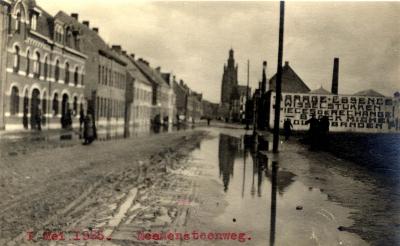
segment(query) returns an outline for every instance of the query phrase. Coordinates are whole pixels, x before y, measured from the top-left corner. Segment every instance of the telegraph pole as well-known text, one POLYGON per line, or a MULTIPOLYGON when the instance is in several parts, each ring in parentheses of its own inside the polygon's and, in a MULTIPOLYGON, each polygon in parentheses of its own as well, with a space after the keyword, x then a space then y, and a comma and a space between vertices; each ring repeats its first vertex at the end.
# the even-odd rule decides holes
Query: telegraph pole
POLYGON ((248 59, 247 64, 247 82, 246 95, 245 108, 245 112, 246 128, 244 129, 249 130, 249 126, 248 111, 249 106, 248 108, 249 92, 249 71, 250 63, 248 59))
POLYGON ((275 108, 274 128, 273 139, 273 152, 276 153, 278 152, 279 143, 280 117, 281 94, 282 71, 283 46, 284 32, 284 17, 285 3, 284 1, 280 1, 280 11, 279 34, 279 42, 278 55, 277 74, 276 85, 275 108))

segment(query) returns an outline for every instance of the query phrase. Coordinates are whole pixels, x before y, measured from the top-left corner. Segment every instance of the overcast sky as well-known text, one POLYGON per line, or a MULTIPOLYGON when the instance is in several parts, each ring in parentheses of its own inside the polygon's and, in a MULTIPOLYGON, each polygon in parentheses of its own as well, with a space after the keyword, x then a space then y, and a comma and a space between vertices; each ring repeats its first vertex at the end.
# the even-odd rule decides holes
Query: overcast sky
MULTIPOLYGON (((89 20, 91 27, 100 27, 100 33, 108 44, 120 44, 130 53, 135 53, 137 58, 142 57, 149 61, 152 67, 161 66, 163 72, 172 72, 182 79, 193 89, 203 93, 205 98, 214 102, 219 102, 223 67, 228 57, 228 52, 231 47, 235 50, 235 59, 239 66, 239 83, 245 85, 247 80, 247 59, 250 59, 250 85, 254 88, 260 79, 263 59, 268 61, 268 78, 276 73, 278 32, 279 2, 137 2, 130 0, 37 0, 38 4, 53 15, 62 10, 69 14, 73 12, 79 13, 79 20, 89 20)), ((339 93, 348 94, 371 88, 389 96, 395 91, 400 90, 400 2, 289 2, 286 5, 284 58, 312 90, 322 86, 330 91, 334 56, 340 58, 340 70, 339 93)))

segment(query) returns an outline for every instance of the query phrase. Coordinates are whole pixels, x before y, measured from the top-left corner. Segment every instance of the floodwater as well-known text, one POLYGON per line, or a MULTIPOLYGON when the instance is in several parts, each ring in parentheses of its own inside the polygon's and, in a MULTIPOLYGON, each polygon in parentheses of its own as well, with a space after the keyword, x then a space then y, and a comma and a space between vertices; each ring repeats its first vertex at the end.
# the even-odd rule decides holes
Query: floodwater
MULTIPOLYGON (((297 179, 296 175, 284 167, 282 158, 279 162, 272 159, 267 152, 260 154, 246 137, 246 132, 242 130, 216 128, 209 130, 212 137, 201 142, 200 148, 194 151, 192 155, 192 165, 198 167, 202 175, 218 182, 218 189, 222 190, 224 195, 221 199, 227 203, 225 210, 208 223, 217 231, 244 232, 248 235, 246 245, 367 245, 355 234, 338 230, 338 226, 349 226, 353 223, 348 217, 352 211, 328 200, 328 195, 317 187, 307 186, 297 179)), ((215 241, 208 244, 213 245, 233 245, 232 242, 221 242, 215 241)), ((305 165, 300 160, 299 165, 305 165)), ((267 141, 266 146, 271 146, 267 141)))

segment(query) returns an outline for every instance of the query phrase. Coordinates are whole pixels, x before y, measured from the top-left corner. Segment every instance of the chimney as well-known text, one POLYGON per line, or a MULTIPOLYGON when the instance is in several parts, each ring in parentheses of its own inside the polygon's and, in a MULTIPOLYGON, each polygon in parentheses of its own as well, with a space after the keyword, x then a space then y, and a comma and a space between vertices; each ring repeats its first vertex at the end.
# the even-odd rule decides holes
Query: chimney
POLYGON ((123 55, 127 55, 127 51, 123 50, 122 53, 123 55))
POLYGON ((285 66, 289 66, 289 61, 285 61, 285 66))
POLYGON ((117 52, 120 53, 122 51, 122 47, 119 45, 112 45, 112 49, 117 52))
POLYGON ((78 15, 79 17, 78 13, 71 13, 71 17, 78 21, 78 15))
POLYGON ((156 70, 159 74, 161 71, 161 67, 159 65, 156 69, 156 70))
POLYGON ((267 63, 265 60, 263 63, 262 81, 261 92, 264 93, 266 92, 266 85, 267 81, 266 76, 267 63))
POLYGON ((184 84, 183 80, 181 79, 179 83, 180 83, 181 86, 185 85, 184 84))
POLYGON ((93 30, 93 31, 97 33, 99 33, 99 28, 95 27, 91 29, 93 30))
POLYGON ((90 22, 88 21, 83 21, 82 24, 88 27, 90 27, 90 22))
POLYGON ((338 93, 339 74, 339 58, 334 58, 333 74, 332 81, 332 86, 331 93, 337 95, 338 93))
POLYGON ((149 63, 145 60, 143 58, 139 58, 138 61, 148 66, 149 66, 149 63))
POLYGON ((135 54, 133 53, 131 53, 130 56, 132 59, 135 59, 135 54))

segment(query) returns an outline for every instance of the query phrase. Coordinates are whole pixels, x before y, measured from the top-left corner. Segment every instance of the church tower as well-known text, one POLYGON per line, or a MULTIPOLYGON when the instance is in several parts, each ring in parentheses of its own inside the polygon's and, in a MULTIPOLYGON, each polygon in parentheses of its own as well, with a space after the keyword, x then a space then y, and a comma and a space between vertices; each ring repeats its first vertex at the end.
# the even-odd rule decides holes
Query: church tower
POLYGON ((224 65, 224 69, 223 74, 221 92, 221 103, 224 104, 229 104, 233 90, 238 84, 237 76, 238 74, 238 67, 237 63, 235 66, 234 53, 233 49, 230 49, 229 53, 229 57, 227 61, 227 64, 224 65))

